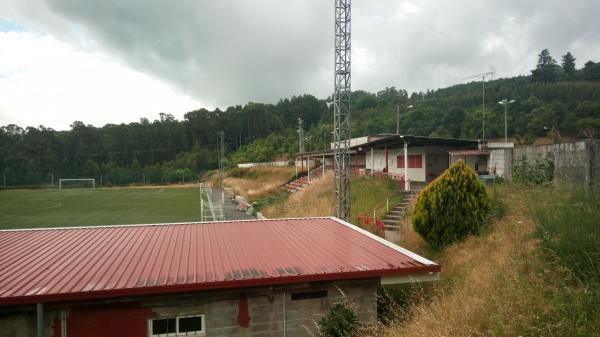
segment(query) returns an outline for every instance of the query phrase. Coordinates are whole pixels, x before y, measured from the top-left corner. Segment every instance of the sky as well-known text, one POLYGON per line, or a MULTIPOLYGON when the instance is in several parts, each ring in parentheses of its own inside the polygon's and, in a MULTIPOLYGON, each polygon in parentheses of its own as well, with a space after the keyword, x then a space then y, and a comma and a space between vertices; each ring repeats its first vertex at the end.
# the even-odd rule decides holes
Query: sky
MULTIPOLYGON (((276 103, 279 99, 307 93, 324 99, 333 91, 334 0, 126 0, 1 0, 0 5, 0 125, 43 126, 59 130, 68 129, 75 120, 96 126, 133 122, 142 118, 157 119, 160 112, 170 113, 180 120, 187 111, 203 108, 213 109, 253 102, 276 103)), ((463 82, 465 77, 494 70, 497 78, 529 73, 535 66, 539 52, 546 47, 557 60, 568 51, 574 54, 578 68, 589 60, 600 61, 600 1, 594 0, 353 0, 352 5, 352 89, 375 92, 392 86, 413 92, 440 88, 463 82)))

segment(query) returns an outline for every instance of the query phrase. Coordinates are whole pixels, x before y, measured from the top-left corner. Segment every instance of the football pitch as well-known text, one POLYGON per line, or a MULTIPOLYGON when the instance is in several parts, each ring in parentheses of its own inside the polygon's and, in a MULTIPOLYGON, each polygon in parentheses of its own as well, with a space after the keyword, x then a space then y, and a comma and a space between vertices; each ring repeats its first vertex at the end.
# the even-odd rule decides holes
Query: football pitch
POLYGON ((156 187, 158 188, 119 188, 93 189, 41 190, 22 190, 0 191, 0 229, 70 226, 82 226, 128 224, 183 222, 200 221, 200 191, 198 187, 180 188, 156 187))

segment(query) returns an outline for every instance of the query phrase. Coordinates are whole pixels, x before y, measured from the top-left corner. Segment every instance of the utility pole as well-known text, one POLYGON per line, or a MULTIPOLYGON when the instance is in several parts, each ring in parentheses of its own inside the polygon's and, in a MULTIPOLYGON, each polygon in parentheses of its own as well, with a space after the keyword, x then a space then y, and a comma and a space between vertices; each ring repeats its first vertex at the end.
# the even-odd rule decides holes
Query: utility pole
POLYGON ((304 137, 303 122, 302 118, 298 118, 298 127, 297 131, 299 135, 299 151, 300 153, 304 153, 304 137))
POLYGON ((219 188, 222 188, 222 182, 224 178, 224 131, 220 131, 218 132, 219 138, 219 145, 220 143, 219 152, 219 173, 218 184, 219 188))
POLYGON ((399 127, 400 111, 400 106, 398 105, 396 105, 397 111, 397 117, 396 130, 396 134, 399 135, 399 127))
POLYGON ((496 73, 492 71, 493 72, 489 72, 481 74, 470 76, 462 79, 464 80, 474 78, 482 78, 482 143, 485 143, 485 80, 486 76, 492 76, 496 73))
POLYGON ((334 158, 335 204, 335 216, 347 222, 350 218, 350 194, 349 163, 350 155, 349 151, 350 143, 349 139, 350 129, 351 66, 351 0, 335 0, 335 33, 334 56, 334 158))
MULTIPOLYGON (((397 109, 397 122, 396 134, 399 135, 399 129, 400 111, 400 106, 398 105, 396 105, 397 109)), ((407 108, 407 110, 413 108, 413 105, 409 105, 405 108, 407 108)))
MULTIPOLYGON (((304 137, 303 122, 302 118, 298 118, 298 130, 297 130, 299 137, 299 149, 301 165, 301 173, 303 172, 304 164, 304 159, 302 155, 304 152, 304 137)), ((298 176, 297 171, 297 166, 295 162, 296 168, 296 177, 298 176)))

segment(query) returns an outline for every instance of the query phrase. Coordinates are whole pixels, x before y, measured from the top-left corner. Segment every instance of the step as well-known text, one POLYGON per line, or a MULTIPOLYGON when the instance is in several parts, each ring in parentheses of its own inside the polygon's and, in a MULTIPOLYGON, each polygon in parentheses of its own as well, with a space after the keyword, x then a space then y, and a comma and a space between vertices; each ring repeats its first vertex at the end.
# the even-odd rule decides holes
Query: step
POLYGON ((385 225, 384 228, 385 230, 392 231, 399 231, 401 228, 401 226, 393 225, 385 225))
POLYGON ((409 204, 399 204, 395 205, 392 209, 397 208, 404 208, 409 207, 409 204))
POLYGON ((392 210, 388 212, 388 215, 397 215, 401 214, 399 215, 404 215, 405 211, 403 210, 392 210))
POLYGON ((384 219, 388 219, 392 220, 397 219, 402 219, 404 216, 403 215, 389 214, 385 216, 384 219))

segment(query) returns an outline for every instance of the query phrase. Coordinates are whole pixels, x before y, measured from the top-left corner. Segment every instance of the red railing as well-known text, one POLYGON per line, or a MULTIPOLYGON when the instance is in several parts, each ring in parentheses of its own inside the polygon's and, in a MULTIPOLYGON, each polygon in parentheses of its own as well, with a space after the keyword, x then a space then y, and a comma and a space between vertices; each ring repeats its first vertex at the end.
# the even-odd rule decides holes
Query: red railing
POLYGON ((385 239, 385 227, 384 222, 374 217, 371 217, 367 215, 364 215, 358 214, 358 222, 359 226, 365 228, 369 229, 369 227, 373 228, 373 226, 375 230, 375 234, 385 239))

